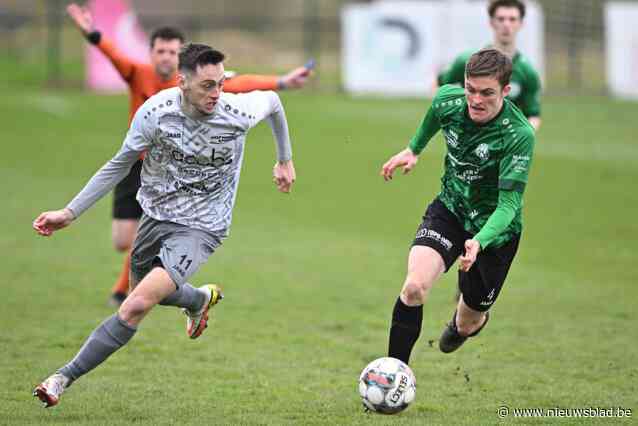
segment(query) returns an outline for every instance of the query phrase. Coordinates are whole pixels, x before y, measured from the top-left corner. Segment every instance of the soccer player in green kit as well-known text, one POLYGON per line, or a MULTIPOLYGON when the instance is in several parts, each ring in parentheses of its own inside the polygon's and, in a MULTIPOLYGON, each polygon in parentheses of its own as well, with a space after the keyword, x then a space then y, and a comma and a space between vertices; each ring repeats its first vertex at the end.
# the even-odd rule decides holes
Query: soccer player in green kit
POLYGON ((527 181, 535 140, 534 129, 523 114, 507 96, 511 89, 510 82, 512 63, 508 56, 493 48, 486 48, 472 55, 468 60, 465 71, 465 89, 447 84, 440 88, 419 128, 407 147, 384 164, 381 173, 386 181, 391 180, 394 170, 401 167, 406 174, 416 165, 418 156, 438 130, 442 130, 447 146, 441 192, 427 208, 409 254, 407 276, 393 311, 388 355, 408 363, 412 349, 420 334, 424 304, 433 285, 459 257, 459 286, 461 293, 454 315, 440 337, 439 346, 444 353, 452 352, 462 345, 468 337, 476 336, 489 320, 488 312, 498 296, 518 247, 522 226, 521 217, 522 197, 527 181))
MULTIPOLYGON (((522 27, 526 9, 524 3, 519 0, 492 0, 488 6, 488 12, 492 29, 494 34, 494 38, 492 46, 510 57, 513 64, 513 69, 510 84, 511 88, 508 98, 514 102, 528 119, 534 128, 538 130, 541 123, 540 115, 541 111, 540 101, 541 87, 539 75, 530 62, 516 47, 516 36, 522 27)), ((445 69, 438 75, 437 82, 439 86, 446 84, 458 84, 463 85, 466 61, 473 52, 465 52, 460 55, 445 69)))

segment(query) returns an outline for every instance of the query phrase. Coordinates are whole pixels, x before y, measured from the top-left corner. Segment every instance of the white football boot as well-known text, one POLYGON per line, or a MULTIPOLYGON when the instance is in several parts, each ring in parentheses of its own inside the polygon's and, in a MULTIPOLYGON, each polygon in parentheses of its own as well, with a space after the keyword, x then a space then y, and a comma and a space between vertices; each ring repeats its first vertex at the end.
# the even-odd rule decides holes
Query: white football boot
POLYGON ((58 404, 61 395, 69 385, 71 381, 69 378, 60 373, 55 373, 49 377, 35 388, 33 392, 33 396, 38 398, 43 403, 45 408, 49 408, 58 404))
POLYGON ((206 296, 203 307, 198 312, 192 312, 186 309, 182 309, 187 316, 187 334, 192 339, 197 339, 208 325, 209 311, 213 306, 223 299, 223 295, 219 286, 212 284, 201 286, 199 289, 205 292, 206 296))

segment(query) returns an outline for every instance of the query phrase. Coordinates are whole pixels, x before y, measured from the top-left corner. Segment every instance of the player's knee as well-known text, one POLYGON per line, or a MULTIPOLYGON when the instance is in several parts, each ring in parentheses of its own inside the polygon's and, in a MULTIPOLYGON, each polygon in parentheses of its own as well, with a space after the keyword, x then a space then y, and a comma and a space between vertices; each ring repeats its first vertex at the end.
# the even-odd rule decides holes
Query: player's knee
POLYGON ((153 306, 152 302, 139 295, 131 295, 125 299, 125 300, 119 309, 118 313, 121 319, 129 323, 133 323, 137 322, 139 318, 143 317, 153 306))
POLYGON ((409 277, 406 281, 402 290, 402 295, 404 300, 410 305, 422 304, 424 302, 426 294, 429 289, 429 287, 425 281, 412 278, 413 277, 409 277))
POLYGON ((462 318, 457 316, 456 322, 457 326, 457 330, 460 335, 464 336, 468 336, 478 330, 483 322, 485 314, 479 316, 467 318, 462 318))

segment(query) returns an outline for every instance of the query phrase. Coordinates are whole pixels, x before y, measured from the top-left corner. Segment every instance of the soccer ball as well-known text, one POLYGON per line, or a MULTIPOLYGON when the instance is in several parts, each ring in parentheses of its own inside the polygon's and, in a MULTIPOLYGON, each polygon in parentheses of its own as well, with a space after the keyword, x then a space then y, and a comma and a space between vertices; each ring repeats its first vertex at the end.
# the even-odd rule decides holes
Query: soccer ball
POLYGON ((385 414, 394 414, 404 410, 415 399, 416 385, 416 379, 411 369, 403 362, 397 359, 389 357, 383 357, 373 361, 364 368, 359 379, 359 391, 364 407, 374 412, 385 414))

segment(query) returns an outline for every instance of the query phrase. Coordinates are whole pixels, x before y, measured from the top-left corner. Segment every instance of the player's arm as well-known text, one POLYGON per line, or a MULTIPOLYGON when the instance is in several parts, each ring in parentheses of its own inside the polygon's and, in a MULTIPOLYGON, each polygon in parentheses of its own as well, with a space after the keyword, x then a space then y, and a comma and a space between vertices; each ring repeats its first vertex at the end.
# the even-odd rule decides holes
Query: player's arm
POLYGON ((224 85, 224 91, 232 93, 243 93, 258 90, 277 90, 298 89, 304 86, 312 72, 312 67, 308 64, 294 69, 282 76, 270 75, 263 75, 249 74, 234 76, 226 79, 224 85))
POLYGON ((37 233, 43 236, 50 236, 54 232, 67 226, 117 185, 129 172, 134 163, 139 159, 140 154, 150 146, 151 134, 146 116, 147 112, 144 108, 140 108, 133 121, 122 147, 117 154, 102 167, 64 209, 42 213, 33 221, 33 227, 37 233))
POLYGON ((249 94, 244 95, 247 102, 248 107, 252 112, 252 118, 249 119, 249 127, 253 127, 263 120, 267 121, 272 131, 276 144, 276 150, 277 160, 273 169, 273 181, 280 192, 289 193, 293 184, 296 179, 296 174, 292 158, 292 152, 288 126, 285 111, 278 95, 272 91, 256 91, 249 94))
POLYGON ((462 271, 468 271, 475 261, 479 251, 486 248, 500 235, 506 230, 522 206, 523 195, 526 185, 535 142, 533 133, 531 129, 521 129, 526 134, 520 134, 500 162, 499 171, 499 194, 497 206, 484 225, 473 238, 465 242, 465 252, 459 259, 459 266, 462 271))
POLYGON ((386 181, 392 180, 393 173, 398 167, 403 167, 403 174, 407 174, 413 169, 417 162, 418 156, 423 150, 431 139, 440 128, 440 123, 437 115, 434 111, 434 103, 437 99, 435 98, 432 105, 423 119, 415 134, 410 141, 407 148, 401 151, 389 159, 382 167, 381 174, 386 181))
POLYGON ((436 82, 435 89, 446 84, 456 84, 463 85, 464 83, 465 75, 466 55, 463 54, 456 57, 454 61, 446 67, 443 71, 438 74, 436 82))
POLYGON ((88 41, 99 49, 107 56, 118 72, 125 81, 129 81, 135 69, 135 63, 115 48, 115 46, 98 31, 93 26, 93 21, 92 16, 87 8, 81 7, 73 3, 67 6, 67 12, 79 30, 88 41))

